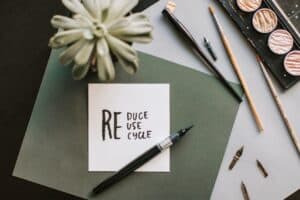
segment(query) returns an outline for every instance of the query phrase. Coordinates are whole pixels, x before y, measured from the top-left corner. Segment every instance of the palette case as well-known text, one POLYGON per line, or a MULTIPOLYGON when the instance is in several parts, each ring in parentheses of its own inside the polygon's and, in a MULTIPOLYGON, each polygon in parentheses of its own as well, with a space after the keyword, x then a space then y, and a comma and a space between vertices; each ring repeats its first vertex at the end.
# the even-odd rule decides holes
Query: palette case
MULTIPOLYGON (((286 90, 290 88, 300 80, 300 77, 293 76, 288 74, 284 67, 284 60, 286 55, 277 55, 273 53, 270 49, 268 45, 268 39, 270 34, 263 34, 256 31, 252 24, 252 18, 255 12, 249 13, 242 11, 238 6, 236 0, 217 0, 223 7, 241 31, 251 45, 253 47, 264 63, 270 70, 283 89, 286 90)), ((274 11, 277 15, 278 19, 278 25, 276 29, 284 29, 290 32, 294 39, 294 46, 292 50, 300 50, 300 40, 299 36, 293 27, 292 27, 290 22, 286 20, 286 18, 280 10, 276 3, 271 0, 264 0, 260 8, 269 8, 274 11)))

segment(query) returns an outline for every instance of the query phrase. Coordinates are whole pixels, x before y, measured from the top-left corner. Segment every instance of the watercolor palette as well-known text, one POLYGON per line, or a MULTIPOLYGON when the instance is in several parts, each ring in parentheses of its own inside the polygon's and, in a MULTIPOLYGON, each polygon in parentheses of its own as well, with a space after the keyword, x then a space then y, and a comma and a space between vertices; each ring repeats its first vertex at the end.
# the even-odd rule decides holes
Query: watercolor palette
MULTIPOLYGON (((300 39, 298 30, 296 29, 297 25, 289 19, 283 10, 279 5, 281 1, 263 0, 218 0, 222 5, 235 23, 236 23, 243 34, 259 55, 264 63, 270 70, 283 88, 288 89, 298 82, 300 73, 300 39)), ((292 6, 296 6, 294 3, 292 6)))

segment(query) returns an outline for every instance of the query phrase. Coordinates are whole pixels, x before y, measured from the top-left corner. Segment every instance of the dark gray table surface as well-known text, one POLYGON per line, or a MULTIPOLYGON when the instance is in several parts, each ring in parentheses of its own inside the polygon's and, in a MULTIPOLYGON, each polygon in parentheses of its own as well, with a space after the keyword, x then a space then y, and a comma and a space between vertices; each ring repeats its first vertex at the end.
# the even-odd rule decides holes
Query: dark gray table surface
POLYGON ((299 33, 300 31, 300 8, 299 10, 300 5, 300 1, 298 0, 276 0, 278 4, 282 9, 286 15, 290 18, 291 21, 297 29, 299 33))
POLYGON ((25 1, 21 0, 2 0, 0 3, 0 11, 1 15, 0 20, 1 27, 0 36, 0 59, 1 57, 0 67, 1 71, 0 76, 0 89, 2 92, 0 103, 0 130, 2 137, 0 147, 1 154, 2 152, 0 169, 1 177, 1 199, 10 199, 12 200, 23 199, 64 200, 74 200, 79 199, 63 193, 35 184, 12 177, 12 173, 27 125, 47 62, 50 51, 47 45, 49 38, 54 32, 49 23, 50 19, 54 13, 61 13, 65 12, 61 4, 60 0, 42 1, 36 0, 29 0, 25 1))

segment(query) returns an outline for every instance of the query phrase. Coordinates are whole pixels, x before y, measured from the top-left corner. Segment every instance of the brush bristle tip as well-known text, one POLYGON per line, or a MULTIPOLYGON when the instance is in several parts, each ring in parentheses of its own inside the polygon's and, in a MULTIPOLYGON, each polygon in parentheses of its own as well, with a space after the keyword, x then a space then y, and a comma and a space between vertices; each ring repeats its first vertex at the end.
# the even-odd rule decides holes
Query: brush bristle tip
POLYGON ((260 56, 256 55, 256 57, 257 61, 261 62, 261 60, 260 56))
POLYGON ((166 8, 168 11, 172 13, 175 12, 176 8, 176 3, 174 1, 170 0, 171 1, 168 1, 166 8))
POLYGON ((214 14, 214 8, 211 6, 208 7, 210 12, 214 14))

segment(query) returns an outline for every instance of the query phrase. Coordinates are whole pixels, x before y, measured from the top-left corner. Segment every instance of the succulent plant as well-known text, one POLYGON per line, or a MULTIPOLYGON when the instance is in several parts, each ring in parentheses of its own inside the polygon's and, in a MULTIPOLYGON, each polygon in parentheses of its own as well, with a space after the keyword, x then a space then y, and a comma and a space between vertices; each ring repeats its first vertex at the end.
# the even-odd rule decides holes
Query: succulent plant
POLYGON ((68 47, 60 54, 60 60, 63 65, 73 64, 72 74, 75 80, 83 79, 92 68, 96 69, 99 79, 104 80, 111 80, 115 78, 115 72, 114 63, 112 57, 115 57, 127 73, 134 74, 139 67, 137 51, 130 45, 135 42, 142 43, 148 43, 152 41, 152 32, 153 28, 147 16, 141 13, 130 14, 130 12, 137 4, 139 0, 62 0, 64 6, 73 13, 72 17, 57 15, 52 18, 51 23, 53 27, 60 30, 50 39, 49 46, 53 48, 57 48, 68 47))

